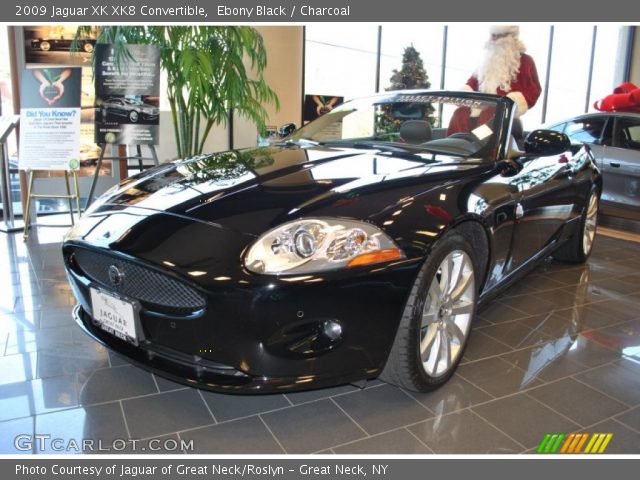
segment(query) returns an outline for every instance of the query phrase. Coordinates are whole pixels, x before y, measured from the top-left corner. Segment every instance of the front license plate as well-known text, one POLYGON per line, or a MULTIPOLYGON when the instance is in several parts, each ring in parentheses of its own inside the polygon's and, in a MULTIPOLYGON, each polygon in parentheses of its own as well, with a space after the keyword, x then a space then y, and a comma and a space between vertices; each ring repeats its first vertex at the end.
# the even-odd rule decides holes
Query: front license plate
POLYGON ((117 337, 128 342, 138 345, 138 339, 136 329, 136 315, 134 306, 132 303, 93 288, 91 288, 91 295, 93 318, 99 327, 117 337))

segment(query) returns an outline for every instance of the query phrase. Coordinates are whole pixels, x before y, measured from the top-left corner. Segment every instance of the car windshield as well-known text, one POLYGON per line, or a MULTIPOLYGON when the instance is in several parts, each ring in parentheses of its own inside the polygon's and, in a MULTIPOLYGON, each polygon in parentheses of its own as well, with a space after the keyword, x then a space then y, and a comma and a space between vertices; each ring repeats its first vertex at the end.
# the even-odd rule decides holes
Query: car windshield
POLYGON ((138 105, 142 105, 143 103, 143 102, 137 99, 135 99, 125 98, 124 101, 129 104, 138 105))
POLYGON ((497 97, 444 93, 419 93, 397 92, 346 102, 306 125, 288 138, 288 142, 303 145, 316 144, 419 153, 424 152, 439 153, 467 158, 494 159, 501 126, 500 115, 495 114, 501 112, 497 97))

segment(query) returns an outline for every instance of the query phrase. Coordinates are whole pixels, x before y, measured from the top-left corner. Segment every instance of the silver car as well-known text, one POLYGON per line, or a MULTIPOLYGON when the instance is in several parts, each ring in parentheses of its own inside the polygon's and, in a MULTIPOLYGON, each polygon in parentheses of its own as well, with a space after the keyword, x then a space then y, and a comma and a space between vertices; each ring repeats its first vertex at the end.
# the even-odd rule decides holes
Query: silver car
POLYGON ((591 147, 598 166, 602 170, 604 182, 601 200, 601 212, 608 215, 640 220, 640 114, 620 112, 613 113, 600 112, 582 115, 545 127, 568 135, 572 142, 587 143, 591 147))

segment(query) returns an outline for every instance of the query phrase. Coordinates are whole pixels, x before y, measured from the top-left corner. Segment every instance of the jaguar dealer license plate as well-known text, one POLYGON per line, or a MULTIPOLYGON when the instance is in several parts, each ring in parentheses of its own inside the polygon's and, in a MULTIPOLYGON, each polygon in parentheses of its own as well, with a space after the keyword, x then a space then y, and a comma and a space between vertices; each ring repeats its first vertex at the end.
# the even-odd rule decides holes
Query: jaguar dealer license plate
POLYGON ((132 303, 93 288, 91 288, 91 296, 93 316, 96 323, 104 330, 121 339, 136 345, 138 344, 138 339, 136 331, 135 313, 135 309, 132 303))

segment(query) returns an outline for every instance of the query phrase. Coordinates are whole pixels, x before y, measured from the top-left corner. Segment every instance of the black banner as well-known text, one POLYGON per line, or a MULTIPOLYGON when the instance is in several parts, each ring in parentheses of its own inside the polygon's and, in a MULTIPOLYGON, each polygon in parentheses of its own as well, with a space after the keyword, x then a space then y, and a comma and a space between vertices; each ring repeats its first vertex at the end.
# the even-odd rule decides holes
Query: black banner
POLYGON ((250 0, 185 0, 178 2, 170 0, 138 1, 58 0, 54 3, 19 0, 14 3, 4 3, 0 5, 0 17, 7 22, 69 22, 73 23, 172 22, 227 23, 294 22, 349 22, 362 21, 388 22, 405 21, 410 22, 471 21, 494 22, 558 21, 637 22, 640 17, 640 11, 622 0, 569 2, 559 2, 552 0, 540 0, 534 3, 518 3, 507 0, 486 0, 482 2, 416 2, 412 0, 332 0, 281 0, 257 2, 250 0))

